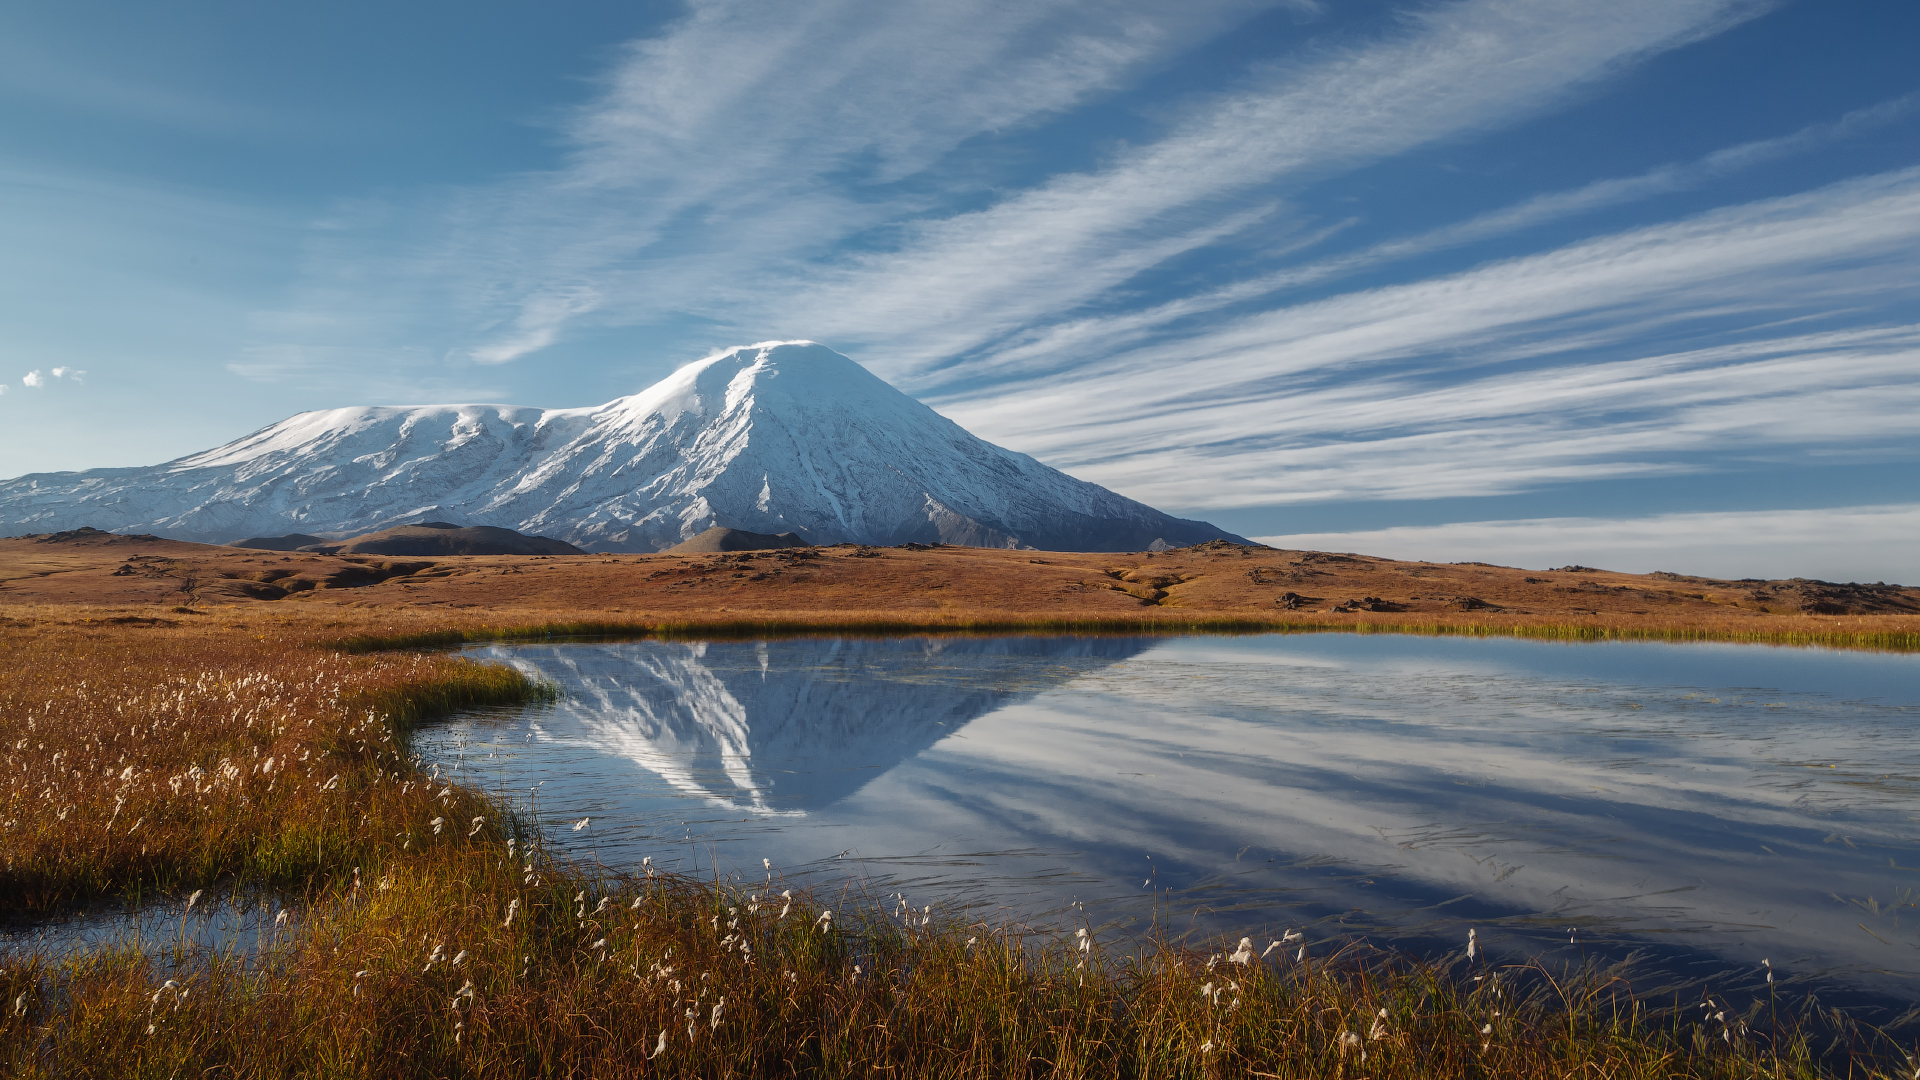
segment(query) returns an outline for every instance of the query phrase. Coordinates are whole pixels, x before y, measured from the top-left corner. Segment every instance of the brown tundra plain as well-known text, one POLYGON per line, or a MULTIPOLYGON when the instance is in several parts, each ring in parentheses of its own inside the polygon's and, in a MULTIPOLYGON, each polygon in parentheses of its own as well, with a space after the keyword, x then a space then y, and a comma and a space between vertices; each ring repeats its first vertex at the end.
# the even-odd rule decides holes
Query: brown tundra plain
POLYGON ((858 892, 611 871, 550 858, 509 809, 437 778, 407 747, 413 727, 460 708, 537 700, 552 689, 433 650, 436 646, 557 634, 1291 630, 1711 639, 1889 649, 1920 647, 1920 589, 1422 563, 1223 545, 1129 555, 853 546, 680 556, 372 558, 293 555, 81 532, 0 541, 0 915, 17 928, 128 904, 180 924, 200 905, 276 912, 243 947, 203 948, 167 938, 66 949, 28 931, 0 948, 0 1066, 14 1076, 432 1076, 1693 1077, 1912 1076, 1911 1046, 1786 997, 1706 1019, 1694 1004, 1636 1000, 1610 972, 1411 959, 1358 946, 1319 957, 1267 940, 1120 939, 886 909, 858 892))

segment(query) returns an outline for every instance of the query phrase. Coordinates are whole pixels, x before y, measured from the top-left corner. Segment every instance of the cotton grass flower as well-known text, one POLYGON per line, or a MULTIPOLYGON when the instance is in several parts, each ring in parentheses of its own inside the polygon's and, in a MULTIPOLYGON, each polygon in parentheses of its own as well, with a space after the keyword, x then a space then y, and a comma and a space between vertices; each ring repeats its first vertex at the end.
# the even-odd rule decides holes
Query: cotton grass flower
POLYGON ((1229 962, 1245 966, 1251 964, 1254 959, 1251 938, 1244 937, 1239 940, 1237 950, 1228 956, 1229 962))
POLYGON ((587 817, 581 819, 572 825, 572 831, 577 832, 585 828, 590 824, 591 818, 587 817))
POLYGON ((1361 1038, 1357 1033, 1350 1031, 1343 1031, 1338 1038, 1339 1055, 1344 1059, 1349 1052, 1358 1050, 1361 1062, 1365 1061, 1367 1056, 1361 1038))
POLYGON ((1474 959, 1477 951, 1477 944, 1476 933, 1474 929, 1470 927, 1469 931, 1466 955, 1469 960, 1474 959))

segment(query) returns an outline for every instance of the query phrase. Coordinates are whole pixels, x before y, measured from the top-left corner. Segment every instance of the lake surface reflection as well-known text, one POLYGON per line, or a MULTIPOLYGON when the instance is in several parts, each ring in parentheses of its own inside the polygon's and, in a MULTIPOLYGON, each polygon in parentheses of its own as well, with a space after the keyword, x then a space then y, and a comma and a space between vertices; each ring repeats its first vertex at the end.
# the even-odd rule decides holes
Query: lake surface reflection
POLYGON ((1046 918, 1079 901, 1092 921, 1238 932, 1308 926, 1312 940, 1359 935, 1422 949, 1457 947, 1469 925, 1496 950, 1616 955, 1652 944, 1670 971, 1755 970, 1764 956, 1785 976, 1831 980, 1899 999, 1920 999, 1920 657, 1723 645, 1593 644, 1322 634, 1233 637, 929 637, 701 642, 650 641, 489 647, 472 652, 560 682, 568 697, 558 705, 464 717, 421 734, 422 750, 469 781, 536 806, 553 845, 609 863, 762 876, 762 858, 788 877, 823 873, 864 878, 873 893, 1000 908, 999 917, 1046 918))

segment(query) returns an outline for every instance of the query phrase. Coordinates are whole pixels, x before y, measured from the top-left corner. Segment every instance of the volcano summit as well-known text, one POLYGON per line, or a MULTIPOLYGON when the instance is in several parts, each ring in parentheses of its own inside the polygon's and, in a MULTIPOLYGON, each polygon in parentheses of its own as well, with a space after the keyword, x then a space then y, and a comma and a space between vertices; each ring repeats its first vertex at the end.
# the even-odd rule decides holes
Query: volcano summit
POLYGON ((793 533, 812 544, 924 542, 1060 550, 1128 550, 1238 538, 1203 522, 1178 519, 979 439, 834 351, 810 342, 771 342, 736 348, 689 365, 640 393, 593 408, 541 409, 496 405, 360 407, 302 413, 226 445, 157 466, 27 475, 0 483, 0 533, 49 532, 86 526, 208 542, 295 532, 344 536, 429 520, 538 533, 597 551, 653 552, 717 526, 768 534, 793 533))

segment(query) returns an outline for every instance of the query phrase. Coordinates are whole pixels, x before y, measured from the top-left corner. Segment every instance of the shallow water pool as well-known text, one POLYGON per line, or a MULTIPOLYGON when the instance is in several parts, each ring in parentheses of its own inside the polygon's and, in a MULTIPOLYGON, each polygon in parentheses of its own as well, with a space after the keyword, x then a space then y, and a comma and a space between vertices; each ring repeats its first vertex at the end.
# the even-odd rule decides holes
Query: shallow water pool
POLYGON ((985 917, 1259 934, 1305 927, 1310 944, 1358 936, 1426 951, 1459 947, 1470 926, 1495 953, 1617 956, 1650 949, 1667 975, 1774 971, 1912 1001, 1920 995, 1920 656, 1725 645, 1605 644, 1338 634, 1232 637, 1009 636, 596 642, 484 647, 471 652, 559 682, 566 698, 554 705, 463 716, 420 733, 419 747, 446 770, 536 811, 552 846, 609 864, 740 875, 856 881, 870 896, 973 906, 985 917))

